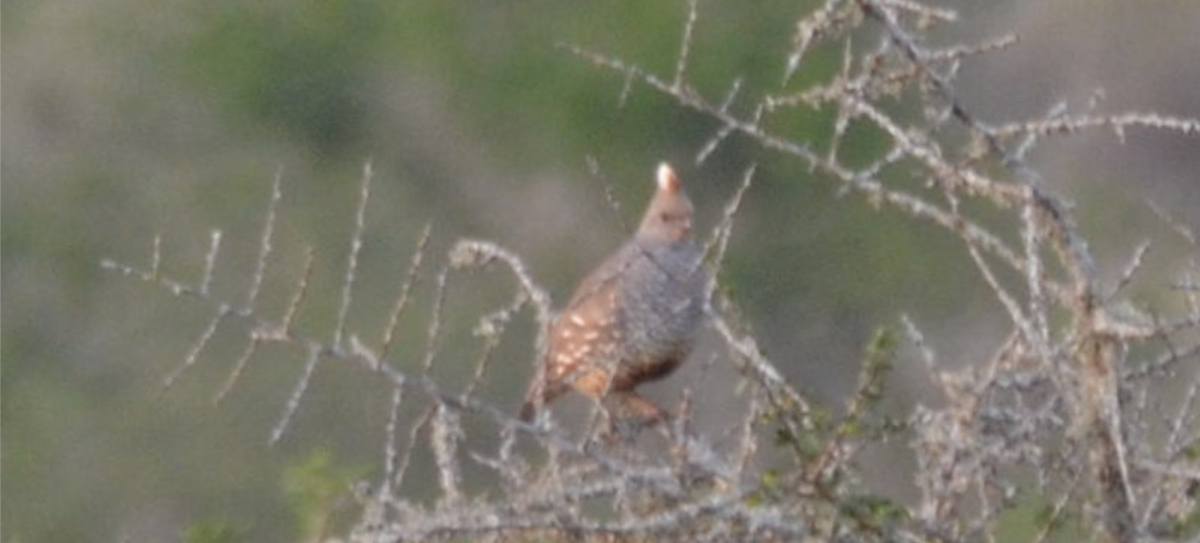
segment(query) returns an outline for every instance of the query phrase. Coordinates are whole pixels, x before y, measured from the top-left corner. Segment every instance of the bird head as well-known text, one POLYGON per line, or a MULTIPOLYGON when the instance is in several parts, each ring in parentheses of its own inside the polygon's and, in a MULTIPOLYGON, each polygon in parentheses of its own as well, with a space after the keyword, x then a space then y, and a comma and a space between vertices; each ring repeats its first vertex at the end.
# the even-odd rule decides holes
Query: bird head
POLYGON ((638 238, 650 241, 674 243, 690 239, 692 231, 693 206, 676 174, 669 164, 663 163, 658 168, 656 178, 656 190, 643 217, 637 233, 638 238))

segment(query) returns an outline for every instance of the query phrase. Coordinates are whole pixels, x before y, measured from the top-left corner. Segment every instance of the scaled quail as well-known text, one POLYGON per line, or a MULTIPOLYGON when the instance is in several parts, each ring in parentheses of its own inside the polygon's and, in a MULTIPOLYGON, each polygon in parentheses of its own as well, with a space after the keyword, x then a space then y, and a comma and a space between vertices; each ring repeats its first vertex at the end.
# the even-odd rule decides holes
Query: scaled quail
POLYGON ((662 419, 662 410, 635 392, 637 385, 666 377, 688 357, 701 321, 708 276, 701 263, 702 253, 692 237, 693 207, 673 169, 665 162, 658 167, 656 190, 635 235, 580 283, 568 304, 551 324, 543 367, 531 385, 519 417, 529 422, 541 405, 550 403, 573 388, 594 400, 615 400, 617 417, 634 417, 648 422, 662 419))

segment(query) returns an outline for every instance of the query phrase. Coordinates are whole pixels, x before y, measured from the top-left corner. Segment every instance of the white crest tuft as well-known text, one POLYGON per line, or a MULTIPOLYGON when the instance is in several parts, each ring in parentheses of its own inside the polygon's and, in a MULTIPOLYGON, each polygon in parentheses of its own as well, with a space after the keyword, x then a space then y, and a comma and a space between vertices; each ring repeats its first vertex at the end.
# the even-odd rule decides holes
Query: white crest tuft
POLYGON ((657 172, 657 185, 660 190, 674 191, 678 189, 679 185, 678 179, 672 167, 668 163, 664 162, 659 165, 657 172))

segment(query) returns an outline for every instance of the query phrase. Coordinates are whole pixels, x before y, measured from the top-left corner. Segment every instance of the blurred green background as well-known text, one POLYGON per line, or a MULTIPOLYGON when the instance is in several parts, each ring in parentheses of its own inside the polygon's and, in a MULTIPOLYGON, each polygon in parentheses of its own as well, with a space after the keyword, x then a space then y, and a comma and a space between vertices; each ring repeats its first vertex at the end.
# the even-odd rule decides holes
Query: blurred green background
MULTIPOLYGON (((188 281, 198 278, 211 229, 225 232, 215 291, 236 301, 245 295, 274 171, 284 171, 284 195, 263 307, 273 315, 282 310, 308 244, 317 252, 312 289, 298 325, 321 338, 330 336, 362 165, 372 160, 376 177, 350 328, 375 341, 422 226, 432 222, 431 266, 440 266, 445 249, 459 236, 486 237, 516 251, 557 298, 624 237, 638 216, 658 161, 675 162, 698 203, 701 227, 711 225, 746 166, 761 165, 739 222, 722 280, 766 350, 801 387, 823 403, 836 403, 852 385, 860 349, 873 328, 907 312, 925 327, 948 365, 965 363, 996 345, 1006 322, 961 249, 948 235, 888 210, 879 212, 793 161, 733 137, 699 168, 692 159, 716 128, 713 122, 637 85, 621 106, 622 79, 562 50, 565 42, 612 54, 664 75, 672 72, 686 9, 684 1, 492 2, 444 1, 11 0, 3 3, 2 447, 3 487, 0 540, 9 541, 296 541, 345 516, 345 483, 378 472, 389 398, 386 388, 356 368, 322 365, 288 435, 274 449, 265 443, 299 371, 301 355, 282 348, 262 348, 234 392, 219 406, 210 401, 245 343, 237 326, 224 326, 178 386, 160 396, 160 380, 181 362, 208 318, 203 309, 99 269, 102 257, 144 265, 155 233, 163 235, 163 271, 188 281), (593 156, 623 206, 615 214, 585 162, 593 156)), ((1103 86, 1100 111, 1147 110, 1200 118, 1200 5, 1192 2, 963 1, 963 24, 934 32, 933 44, 953 44, 1018 30, 1022 44, 963 67, 963 99, 988 120, 1039 116, 1061 99, 1080 112, 1103 86)), ((1107 277, 1114 277, 1138 240, 1153 237, 1152 272, 1132 292, 1153 307, 1182 245, 1146 209, 1144 198, 1156 200, 1187 224, 1200 223, 1200 146, 1198 139, 1134 131, 1123 144, 1107 133, 1049 144, 1033 156, 1055 190, 1073 199, 1107 277)), ((699 90, 716 101, 739 76, 745 81, 740 105, 778 88, 795 21, 814 1, 702 1, 688 76, 699 90)), ((434 373, 447 384, 462 384, 478 347, 469 333, 480 312, 506 300, 512 284, 501 274, 452 279, 444 348, 434 373)), ((529 374, 528 324, 505 339, 483 395, 500 406, 516 406, 529 374)), ((402 327, 392 362, 410 369, 420 362, 431 295, 427 276, 402 327)), ((781 134, 822 147, 832 113, 798 111, 776 121, 781 134)), ((836 71, 841 45, 815 49, 788 88, 801 88, 836 71)), ((851 163, 876 157, 883 142, 875 132, 855 128, 842 153, 851 163)), ((920 398, 926 386, 916 372, 899 371, 893 389, 900 410, 920 398)), ((729 396, 707 407, 711 428, 723 425, 719 402, 736 402, 729 396)), ((423 496, 430 481, 414 474, 405 492, 423 496)), ((885 484, 911 484, 900 469, 885 484)), ((654 390, 669 399, 678 381, 654 390)))

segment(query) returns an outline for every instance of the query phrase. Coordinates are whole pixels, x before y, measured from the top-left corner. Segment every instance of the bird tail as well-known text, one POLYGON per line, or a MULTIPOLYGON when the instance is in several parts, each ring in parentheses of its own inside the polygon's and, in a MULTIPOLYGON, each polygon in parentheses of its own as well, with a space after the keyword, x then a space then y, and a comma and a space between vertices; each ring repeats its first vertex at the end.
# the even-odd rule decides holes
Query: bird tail
POLYGON ((568 387, 560 382, 546 382, 542 375, 537 375, 531 384, 518 414, 519 420, 528 423, 533 420, 539 409, 549 404, 567 391, 568 387))
POLYGON ((524 401, 520 409, 518 416, 521 421, 527 423, 532 422, 538 410, 539 404, 544 405, 544 400, 543 387, 539 380, 536 380, 531 384, 524 401), (543 400, 539 401, 540 396, 543 400))
POLYGON ((536 413, 536 407, 535 403, 527 399, 523 404, 519 412, 518 416, 521 421, 527 423, 532 422, 533 418, 536 413))
POLYGON ((540 402, 538 397, 545 398, 544 392, 545 386, 544 377, 539 370, 534 377, 530 384, 519 412, 518 416, 521 421, 527 423, 531 422, 536 414, 539 404, 544 404, 544 401, 540 402))

